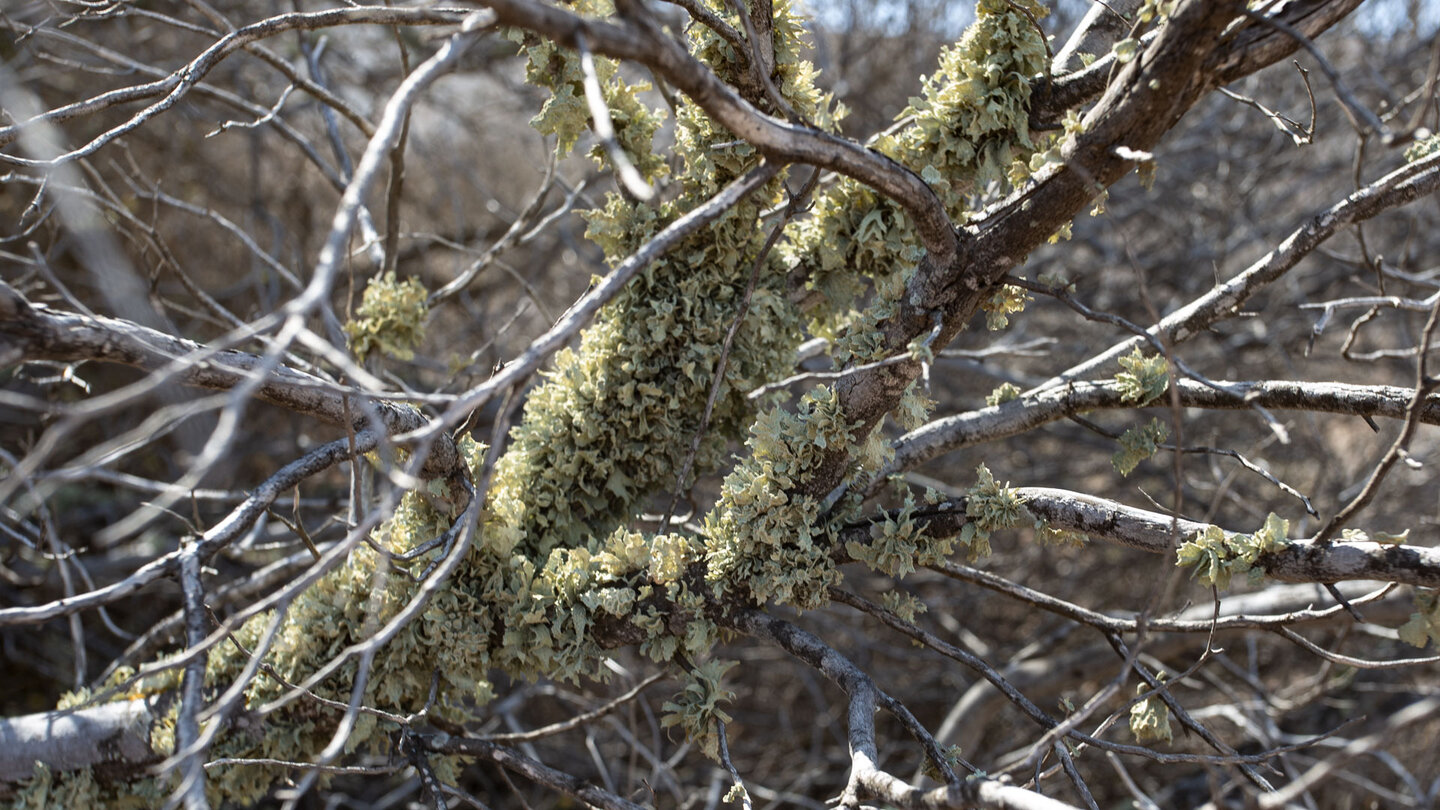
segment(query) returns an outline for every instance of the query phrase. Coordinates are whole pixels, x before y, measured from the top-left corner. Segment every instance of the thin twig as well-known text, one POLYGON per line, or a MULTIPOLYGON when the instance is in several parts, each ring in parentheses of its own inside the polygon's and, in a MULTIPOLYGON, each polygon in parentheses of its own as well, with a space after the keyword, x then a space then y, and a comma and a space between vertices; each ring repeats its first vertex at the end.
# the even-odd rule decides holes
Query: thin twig
POLYGON ((587 46, 583 33, 576 32, 575 37, 576 49, 579 53, 585 94, 589 108, 593 129, 609 155, 617 175, 625 189, 640 201, 647 202, 654 198, 656 191, 640 174, 616 138, 613 122, 600 85, 593 58, 587 46))

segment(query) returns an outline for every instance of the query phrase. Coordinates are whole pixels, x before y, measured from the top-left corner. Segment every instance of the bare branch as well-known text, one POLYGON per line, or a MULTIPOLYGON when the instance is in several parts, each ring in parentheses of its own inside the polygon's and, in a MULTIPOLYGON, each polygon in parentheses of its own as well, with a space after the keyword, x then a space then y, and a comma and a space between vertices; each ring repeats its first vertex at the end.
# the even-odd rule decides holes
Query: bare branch
POLYGON ((1009 808, 1013 810, 1047 810, 1072 807, 1036 793, 990 779, 969 780, 926 791, 880 770, 873 716, 876 710, 879 693, 871 679, 854 664, 811 633, 758 611, 747 611, 734 618, 736 629, 775 644, 828 677, 845 692, 849 700, 848 720, 851 755, 851 775, 842 803, 853 807, 862 798, 876 798, 904 808, 1009 808))
MULTIPOLYGON (((30 302, 8 285, 0 281, 0 364, 44 360, 60 362, 100 361, 118 363, 154 372, 158 380, 170 379, 201 388, 228 391, 253 378, 266 366, 261 357, 226 348, 214 348, 120 319, 58 312, 30 302)), ((365 410, 345 400, 372 399, 378 394, 341 385, 304 372, 277 365, 261 381, 253 392, 258 399, 331 424, 365 429, 369 420, 365 410)), ((372 403, 386 433, 392 436, 415 430, 428 423, 426 417, 413 407, 379 399, 372 403)), ((436 443, 426 467, 428 474, 444 476, 459 463, 453 443, 446 439, 436 443)), ((92 401, 86 404, 91 409, 110 406, 92 401)), ((394 398, 414 399, 408 393, 394 398)))
POLYGON ((0 146, 5 146, 17 139, 26 127, 38 121, 57 123, 112 107, 117 104, 140 100, 164 94, 163 98, 83 146, 52 159, 28 160, 0 153, 0 160, 25 165, 50 166, 91 155, 105 145, 137 128, 153 117, 169 109, 225 57, 255 41, 293 30, 307 30, 349 24, 410 25, 433 25, 456 24, 463 20, 466 12, 437 9, 413 9, 357 6, 277 15, 229 33, 181 68, 162 80, 113 91, 49 111, 35 118, 0 128, 0 146))
MULTIPOLYGON (((353 444, 347 437, 320 446, 282 468, 269 478, 223 520, 204 533, 193 552, 206 559, 240 536, 265 512, 275 499, 303 480, 359 453, 370 452, 378 443, 378 435, 367 431, 358 431, 353 444)), ((90 592, 43 605, 0 609, 0 627, 37 623, 107 604, 136 592, 147 585, 178 572, 184 552, 176 550, 141 567, 124 580, 90 592)))
MULTIPOLYGON (((1022 434, 1040 426, 1088 411, 1136 407, 1123 398, 1118 382, 1112 381, 1078 382, 1032 391, 1003 404, 937 419, 905 435, 895 442, 895 458, 876 479, 881 483, 888 474, 908 470, 950 451, 1022 434)), ((1244 409, 1256 405, 1270 409, 1405 419, 1415 390, 1392 386, 1368 386, 1343 383, 1277 380, 1265 381, 1217 381, 1224 391, 1190 380, 1178 380, 1176 386, 1181 407, 1213 409, 1244 409)), ((1417 411, 1417 422, 1440 425, 1440 396, 1427 396, 1417 411)))

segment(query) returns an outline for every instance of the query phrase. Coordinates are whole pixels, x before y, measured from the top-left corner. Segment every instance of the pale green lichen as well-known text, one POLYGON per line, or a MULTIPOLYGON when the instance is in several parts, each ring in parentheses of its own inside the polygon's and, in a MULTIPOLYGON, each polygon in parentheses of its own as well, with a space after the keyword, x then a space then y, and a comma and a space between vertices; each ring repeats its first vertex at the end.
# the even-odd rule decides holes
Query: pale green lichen
POLYGON ((1398 534, 1393 534, 1381 531, 1370 532, 1365 530, 1352 528, 1342 530, 1341 534, 1342 540, 1349 542, 1373 542, 1388 545, 1403 545, 1408 542, 1409 528, 1398 534))
MULTIPOLYGON (((526 79, 528 84, 548 88, 552 93, 529 123, 540 133, 557 136, 556 151, 560 158, 570 153, 581 136, 591 125, 589 106, 585 94, 580 59, 572 52, 561 48, 552 41, 512 28, 507 35, 521 45, 526 59, 526 79)), ((593 61, 602 96, 611 118, 616 140, 641 175, 651 181, 668 170, 664 158, 652 148, 652 139, 664 119, 664 112, 645 105, 637 95, 651 87, 645 82, 628 83, 618 72, 618 62, 597 55, 593 61)), ((576 12, 600 16, 613 14, 613 4, 606 0, 585 0, 574 5, 576 12)), ((598 143, 591 154, 602 165, 608 163, 608 155, 598 143)))
POLYGON ((1127 37, 1119 41, 1114 45, 1113 50, 1117 63, 1124 64, 1130 62, 1138 55, 1140 43, 1139 40, 1133 37, 1127 37))
POLYGON ((1146 405, 1158 398, 1166 391, 1169 385, 1169 363, 1162 355, 1148 356, 1137 347, 1128 355, 1120 357, 1117 361, 1124 370, 1115 376, 1120 389, 1122 402, 1138 405, 1146 405))
POLYGON ((1020 388, 1013 383, 1005 382, 993 390, 985 399, 986 406, 995 407, 1005 403, 1019 398, 1022 392, 1020 388))
POLYGON ((1412 600, 1416 610, 1398 630, 1399 637, 1402 641, 1417 647, 1424 647, 1431 640, 1440 646, 1440 590, 1432 589, 1417 589, 1412 600))
POLYGON ((881 594, 880 602, 882 607, 908 622, 913 622, 917 615, 927 612, 928 608, 926 604, 916 597, 904 591, 892 590, 881 594))
POLYGON ((716 659, 692 669, 683 690, 672 700, 662 705, 661 727, 679 726, 685 733, 687 738, 696 743, 704 754, 714 760, 719 760, 718 737, 716 730, 716 721, 730 723, 731 717, 719 705, 734 698, 734 693, 723 688, 721 684, 724 674, 739 662, 716 659))
MULTIPOLYGON (((1030 17, 1044 17, 1047 9, 1033 0, 983 0, 977 4, 977 19, 958 43, 942 52, 939 68, 897 118, 908 123, 897 133, 877 137, 870 146, 915 171, 937 193, 952 219, 961 222, 969 212, 973 195, 993 182, 1005 183, 1016 161, 1025 162, 1036 148, 1027 125, 1031 82, 1046 70, 1046 46, 1030 17)), ((813 217, 798 227, 788 250, 806 270, 809 286, 825 295, 826 305, 816 312, 813 327, 823 336, 862 341, 891 312, 922 253, 914 224, 899 205, 857 182, 845 178, 819 197, 813 217), (871 311, 856 314, 849 309, 869 278, 876 286, 871 311)), ((848 354, 860 363, 880 358, 864 346, 852 346, 848 354)))
MULTIPOLYGON (((1170 717, 1169 708, 1157 694, 1153 694, 1131 706, 1129 717, 1129 727, 1137 742, 1142 744, 1163 741, 1168 743, 1174 741, 1169 721, 1170 717)), ((1145 684, 1137 686, 1137 695, 1145 694, 1148 690, 1145 684)))
POLYGON ((904 506, 895 514, 884 513, 882 520, 871 524, 869 542, 850 541, 846 546, 847 553, 854 559, 865 564, 873 570, 895 577, 903 577, 915 570, 923 538, 914 517, 915 507, 913 493, 907 492, 904 506))
POLYGON ((1023 497, 1008 485, 997 482, 986 465, 982 463, 977 469, 977 483, 966 491, 966 514, 970 519, 964 526, 958 539, 972 561, 991 554, 990 537, 992 532, 1010 528, 1029 522, 1034 522, 1034 518, 1025 507, 1023 497))
POLYGON ((1136 16, 1140 23, 1149 23, 1159 19, 1163 20, 1170 17, 1178 3, 1178 0, 1145 0, 1136 16))
MULTIPOLYGON (((959 745, 945 745, 941 750, 941 754, 946 766, 953 771, 960 763, 963 751, 959 745)), ((946 778, 931 760, 927 757, 922 766, 923 773, 928 777, 938 782, 945 782, 946 778)))
POLYGON ((1407 162, 1416 162, 1440 151, 1440 133, 1423 139, 1418 140, 1405 150, 1404 157, 1407 162))
POLYGON ((826 528, 818 525, 820 501, 798 492, 830 451, 849 448, 856 442, 837 395, 831 387, 820 387, 805 395, 796 411, 772 410, 758 416, 746 445, 751 455, 726 477, 718 504, 705 518, 707 579, 720 590, 744 595, 757 603, 772 601, 814 609, 828 601, 826 590, 841 580, 829 553, 830 541, 826 528))
POLYGON ((908 385, 896 407, 892 412, 892 416, 899 425, 907 431, 914 430, 925 424, 936 403, 927 394, 920 381, 916 380, 908 385))
POLYGON ((1000 331, 1009 325, 1009 316, 1023 311, 1027 303, 1033 299, 1024 289, 1011 285, 1000 285, 992 295, 981 303, 981 308, 986 314, 986 328, 991 331, 1000 331))
POLYGON ((15 810, 54 810, 58 808, 105 808, 109 810, 142 810, 163 805, 169 790, 154 778, 142 778, 132 782, 111 784, 100 782, 89 768, 55 774, 45 763, 37 761, 30 779, 18 787, 7 806, 15 810))
POLYGON ((1177 549, 1177 565, 1195 567, 1194 576, 1202 583, 1222 590, 1228 588, 1232 577, 1244 574, 1252 585, 1264 577, 1264 569, 1256 565, 1262 555, 1282 550, 1290 544, 1287 538, 1289 521, 1270 513, 1260 530, 1251 535, 1229 533, 1211 524, 1177 549))
MULTIPOLYGON (((544 555, 553 547, 592 544, 629 516, 635 501, 660 487, 689 486, 675 480, 697 432, 726 333, 741 308, 750 271, 766 235, 757 220, 761 209, 777 204, 783 186, 776 179, 650 265, 607 306, 583 336, 578 350, 558 353, 547 383, 530 394, 521 426, 513 432, 511 447, 497 468, 487 524, 487 542, 516 548, 526 555, 544 555)), ((588 236, 615 263, 630 255, 652 235, 761 162, 752 148, 729 146, 735 137, 686 100, 676 110, 676 154, 682 162, 676 198, 651 206, 610 195, 604 208, 587 212, 588 236)), ((744 393, 784 373, 802 334, 799 311, 789 302, 784 263, 773 253, 764 263, 730 353, 722 386, 695 464, 700 471, 717 465, 726 437, 741 434, 753 411, 744 393)), ((813 69, 799 57, 799 25, 785 3, 776 3, 776 66, 787 101, 800 112, 821 118, 827 101, 813 86, 813 69)), ((687 30, 693 50, 726 78, 739 79, 729 46, 702 25, 687 30)), ((568 69, 551 64, 574 56, 546 51, 548 81, 573 82, 568 69)), ((722 17, 732 14, 726 3, 713 4, 722 17)))
POLYGON ((1042 545, 1050 547, 1071 547, 1076 548, 1083 547, 1089 543, 1090 538, 1082 532, 1067 528, 1055 527, 1042 520, 1036 529, 1036 538, 1042 545))
POLYGON ((1169 434, 1168 426, 1153 417, 1149 423, 1142 426, 1130 428, 1121 435, 1119 442, 1121 449, 1111 456, 1112 466, 1123 476, 1127 476, 1137 467, 1140 462, 1150 458, 1156 453, 1169 434))
POLYGON ((414 350, 424 339, 426 319, 428 315, 427 292, 418 279, 397 280, 394 271, 370 279, 362 296, 362 301, 354 316, 343 328, 349 338, 352 353, 358 358, 364 359, 377 350, 393 358, 408 361, 414 358, 414 350))

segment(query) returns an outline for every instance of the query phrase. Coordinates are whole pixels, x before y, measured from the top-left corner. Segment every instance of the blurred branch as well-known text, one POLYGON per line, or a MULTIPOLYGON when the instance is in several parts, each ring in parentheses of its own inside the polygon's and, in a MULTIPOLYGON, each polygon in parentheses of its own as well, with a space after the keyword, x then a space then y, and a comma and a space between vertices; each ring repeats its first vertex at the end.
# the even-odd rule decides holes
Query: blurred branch
POLYGON ((509 748, 487 740, 450 734, 414 734, 415 741, 428 752, 445 755, 470 757, 496 763, 504 768, 589 805, 609 810, 645 810, 644 806, 630 801, 611 792, 590 784, 570 774, 559 771, 509 748))
POLYGON ((278 497, 303 480, 357 454, 372 451, 378 443, 378 434, 364 430, 355 432, 353 444, 349 437, 324 444, 283 467, 263 483, 242 503, 236 507, 222 521, 203 533, 194 551, 176 550, 142 566, 124 580, 83 594, 37 606, 0 608, 0 627, 34 624, 106 604, 134 593, 160 579, 175 576, 179 571, 185 553, 195 553, 205 560, 247 531, 278 497))
POLYGON ((1142 0, 1096 0, 1092 4, 1060 50, 1055 55, 1052 68, 1055 74, 1064 74, 1081 67, 1081 56, 1085 54, 1098 58, 1108 53, 1114 44, 1132 28, 1135 15, 1142 5, 1142 0))
POLYGON ((1431 696, 1414 702, 1404 708, 1389 714, 1377 730, 1366 736, 1349 742, 1337 753, 1308 769, 1287 785, 1274 792, 1257 797, 1257 806, 1266 810, 1287 806, 1299 796, 1338 774, 1338 769, 1350 760, 1375 750, 1384 744, 1391 743, 1402 730, 1414 724, 1428 719, 1440 712, 1440 697, 1431 696))
POLYGON ((26 165, 47 166, 91 155, 106 144, 137 128, 150 119, 170 108, 224 58, 252 42, 294 30, 307 30, 353 24, 398 25, 453 25, 461 22, 467 13, 452 10, 359 6, 277 15, 228 33, 180 69, 157 81, 106 92, 86 100, 58 107, 31 119, 0 128, 0 148, 15 141, 25 128, 36 122, 58 123, 111 108, 117 105, 159 96, 163 98, 80 147, 52 159, 28 160, 0 153, 0 160, 26 165))

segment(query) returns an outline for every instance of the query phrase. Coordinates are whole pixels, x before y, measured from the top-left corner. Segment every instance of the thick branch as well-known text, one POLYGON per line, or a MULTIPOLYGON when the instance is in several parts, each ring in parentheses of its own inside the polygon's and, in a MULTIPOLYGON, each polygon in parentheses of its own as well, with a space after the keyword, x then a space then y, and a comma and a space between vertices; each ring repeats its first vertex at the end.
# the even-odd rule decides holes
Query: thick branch
POLYGON ((124 764, 129 772, 138 771, 141 766, 162 759, 150 747, 150 728, 162 711, 155 699, 113 702, 72 710, 55 711, 0 720, 0 782, 12 782, 32 778, 34 762, 42 762, 54 772, 77 769, 109 763, 124 764))
MULTIPOLYGON (((1243 2, 1220 2, 1186 2, 1176 10, 1144 53, 1122 68, 1097 106, 1084 120, 1085 131, 1067 142, 1061 152, 1064 164, 1033 187, 1013 197, 980 227, 978 235, 954 262, 944 263, 927 256, 910 282, 899 313, 883 325, 882 355, 900 355, 913 340, 930 331, 937 312, 944 323, 936 345, 947 345, 987 299, 994 284, 1082 210, 1097 194, 1128 172, 1135 163, 1125 155, 1150 149, 1214 83, 1203 70, 1204 62, 1217 46, 1223 29, 1243 8, 1243 2)), ((853 374, 836 384, 848 421, 857 424, 857 435, 866 435, 896 404, 920 371, 921 363, 913 360, 853 374)), ((831 454, 805 488, 805 494, 823 500, 840 484, 850 463, 844 450, 831 454)))

